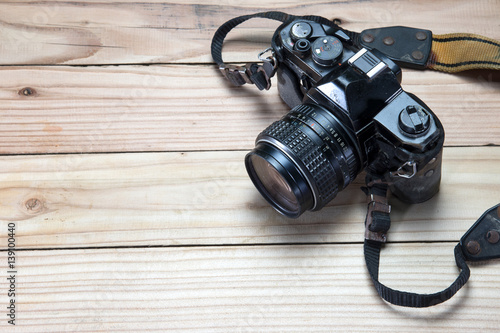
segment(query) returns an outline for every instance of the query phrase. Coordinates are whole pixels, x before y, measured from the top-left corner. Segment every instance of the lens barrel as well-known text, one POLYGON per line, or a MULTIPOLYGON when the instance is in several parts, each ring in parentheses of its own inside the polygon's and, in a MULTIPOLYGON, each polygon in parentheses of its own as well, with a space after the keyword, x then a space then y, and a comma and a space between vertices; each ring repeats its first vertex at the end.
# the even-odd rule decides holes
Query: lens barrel
POLYGON ((330 112, 321 106, 313 104, 301 104, 294 108, 280 120, 275 122, 258 135, 256 142, 256 147, 245 157, 245 164, 249 175, 255 186, 267 201, 279 212, 288 217, 297 217, 307 210, 319 210, 329 202, 357 176, 361 168, 360 151, 356 140, 337 118, 330 112))

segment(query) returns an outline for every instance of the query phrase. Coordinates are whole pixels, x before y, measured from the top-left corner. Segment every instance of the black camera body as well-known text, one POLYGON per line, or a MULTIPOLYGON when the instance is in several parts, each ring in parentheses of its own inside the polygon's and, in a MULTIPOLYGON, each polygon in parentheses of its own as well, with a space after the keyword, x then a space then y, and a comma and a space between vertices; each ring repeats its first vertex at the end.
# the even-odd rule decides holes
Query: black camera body
POLYGON ((256 138, 256 147, 244 158, 247 170, 256 187, 271 205, 282 214, 291 217, 297 217, 307 210, 319 210, 334 198, 338 192, 350 184, 364 168, 367 172, 367 183, 374 184, 382 182, 388 185, 392 193, 403 201, 411 203, 423 202, 429 199, 438 191, 441 177, 441 158, 444 139, 444 130, 438 118, 421 100, 401 88, 401 70, 394 62, 376 50, 359 49, 354 46, 349 36, 339 28, 301 19, 284 24, 275 32, 272 43, 272 49, 279 63, 277 70, 279 92, 282 99, 292 110, 281 119, 273 123, 256 138))

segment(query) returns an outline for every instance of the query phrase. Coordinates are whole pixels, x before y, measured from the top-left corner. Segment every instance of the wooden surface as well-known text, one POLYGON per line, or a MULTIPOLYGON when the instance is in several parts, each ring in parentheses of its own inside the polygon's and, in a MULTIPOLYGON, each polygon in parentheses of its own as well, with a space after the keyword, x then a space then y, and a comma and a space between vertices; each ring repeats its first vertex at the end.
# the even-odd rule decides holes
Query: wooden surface
MULTIPOLYGON (((471 32, 499 39, 500 1, 390 1, 354 2, 244 1, 112 2, 86 1, 0 2, 0 137, 0 310, 0 332, 136 332, 140 331, 219 332, 331 332, 391 331, 498 332, 500 325, 500 261, 471 266, 471 281, 451 301, 429 309, 406 309, 385 304, 375 293, 364 264, 362 250, 365 198, 359 187, 363 185, 362 175, 323 210, 292 220, 281 217, 268 206, 254 188, 244 170, 243 159, 259 131, 288 111, 274 89, 261 93, 254 87, 231 88, 220 76, 209 55, 210 39, 217 27, 231 17, 271 9, 297 14, 314 14, 340 19, 345 28, 357 31, 378 26, 405 25, 427 28, 436 33, 471 32), (9 222, 16 224, 16 327, 7 324, 7 250, 9 222)), ((446 288, 457 274, 452 251, 457 241, 485 210, 500 202, 500 128, 498 117, 500 98, 500 74, 482 71, 451 75, 438 72, 403 70, 403 87, 425 101, 443 121, 446 131, 441 190, 435 198, 421 205, 405 205, 394 199, 389 243, 382 253, 380 280, 395 288, 428 293, 446 288)), ((224 55, 229 61, 254 61, 258 51, 266 47, 276 24, 256 20, 231 33, 224 55)))

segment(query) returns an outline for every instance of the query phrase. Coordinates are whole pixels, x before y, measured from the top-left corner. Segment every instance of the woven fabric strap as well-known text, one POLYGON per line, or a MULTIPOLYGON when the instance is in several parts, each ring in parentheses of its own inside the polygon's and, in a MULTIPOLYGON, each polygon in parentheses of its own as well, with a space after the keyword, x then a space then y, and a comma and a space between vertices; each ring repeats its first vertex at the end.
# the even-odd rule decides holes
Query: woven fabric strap
POLYGON ((451 73, 474 69, 481 69, 500 70, 500 43, 493 39, 479 35, 462 33, 452 33, 454 34, 433 35, 431 51, 426 67, 430 69, 451 73))
POLYGON ((460 273, 454 282, 447 288, 441 291, 430 294, 423 294, 401 291, 389 288, 379 281, 379 268, 380 252, 386 240, 386 235, 390 227, 390 207, 387 200, 388 189, 386 184, 379 184, 365 189, 369 199, 368 209, 365 224, 366 230, 365 234, 364 251, 366 265, 370 276, 377 291, 381 298, 392 304, 408 307, 427 307, 439 304, 451 298, 461 287, 465 285, 470 276, 470 270, 466 262, 460 243, 456 246, 454 252, 456 265, 460 269, 460 273))
POLYGON ((384 285, 378 280, 380 252, 382 243, 368 240, 365 240, 364 247, 364 253, 367 268, 376 290, 381 298, 392 304, 400 306, 421 308, 439 304, 451 298, 460 288, 466 284, 470 276, 470 270, 465 260, 460 244, 456 246, 454 251, 456 264, 461 271, 455 281, 447 288, 438 292, 430 294, 423 294, 401 291, 392 289, 384 285))

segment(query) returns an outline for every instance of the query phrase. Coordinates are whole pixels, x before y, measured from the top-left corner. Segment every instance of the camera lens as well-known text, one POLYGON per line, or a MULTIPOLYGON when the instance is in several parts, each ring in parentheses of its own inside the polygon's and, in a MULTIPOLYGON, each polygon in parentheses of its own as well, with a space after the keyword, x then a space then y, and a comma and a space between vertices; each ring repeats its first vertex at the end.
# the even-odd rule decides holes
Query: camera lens
POLYGON ((266 200, 279 212, 289 217, 297 217, 307 210, 319 210, 331 200, 356 177, 360 170, 359 149, 355 139, 336 117, 332 113, 317 105, 305 104, 294 108, 280 120, 272 124, 257 137, 256 146, 245 158, 246 167, 250 177, 256 187, 266 200))

